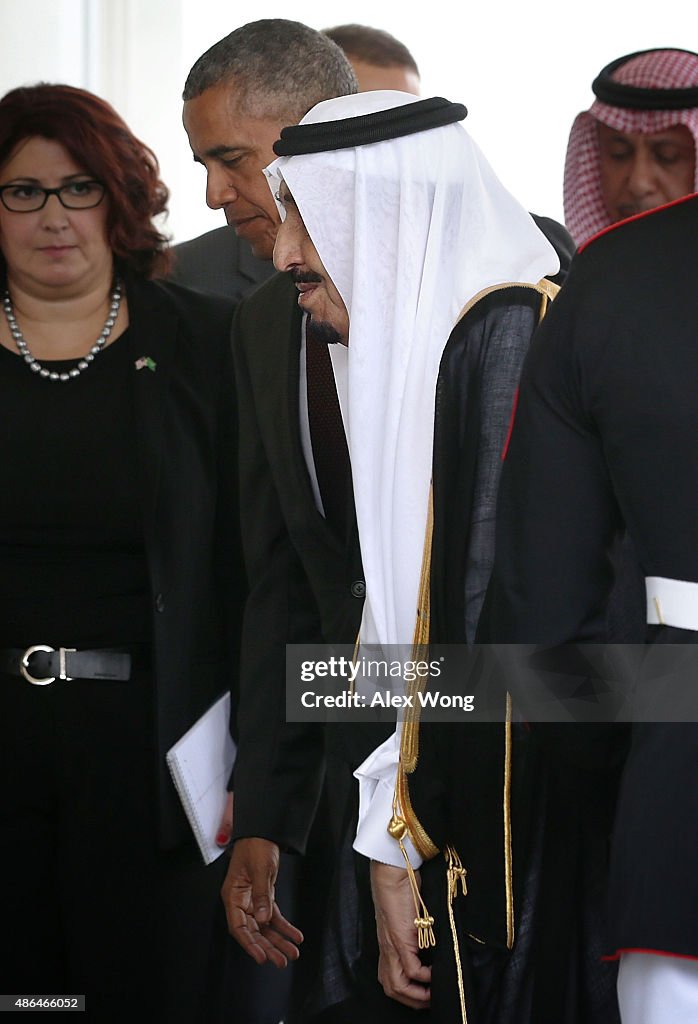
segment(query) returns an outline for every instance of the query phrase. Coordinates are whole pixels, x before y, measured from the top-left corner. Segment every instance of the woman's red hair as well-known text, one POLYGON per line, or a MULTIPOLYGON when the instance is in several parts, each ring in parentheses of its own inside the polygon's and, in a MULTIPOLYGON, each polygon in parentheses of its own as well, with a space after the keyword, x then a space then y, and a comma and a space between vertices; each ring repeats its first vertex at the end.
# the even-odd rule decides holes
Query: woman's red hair
MULTIPOLYGON (((59 142, 80 167, 105 185, 109 202, 107 221, 108 238, 116 263, 144 278, 164 269, 167 240, 152 223, 153 217, 165 211, 169 192, 159 177, 158 161, 153 152, 134 136, 123 120, 108 103, 88 91, 69 86, 43 83, 11 90, 0 101, 0 169, 6 163, 19 143, 30 137, 41 137, 59 142)), ((5 262, 0 252, 0 269, 4 276, 5 262)))

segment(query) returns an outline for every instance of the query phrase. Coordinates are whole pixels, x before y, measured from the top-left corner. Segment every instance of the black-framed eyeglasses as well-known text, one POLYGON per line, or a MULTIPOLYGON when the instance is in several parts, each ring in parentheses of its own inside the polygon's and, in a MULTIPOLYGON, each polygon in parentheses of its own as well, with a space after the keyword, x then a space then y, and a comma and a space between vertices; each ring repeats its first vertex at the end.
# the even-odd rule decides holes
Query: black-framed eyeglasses
POLYGON ((56 195, 60 203, 67 209, 88 209, 98 206, 103 199, 106 191, 104 184, 95 180, 81 180, 68 183, 57 188, 49 188, 27 183, 12 183, 0 186, 0 199, 7 210, 21 213, 35 212, 42 209, 51 195, 56 195))

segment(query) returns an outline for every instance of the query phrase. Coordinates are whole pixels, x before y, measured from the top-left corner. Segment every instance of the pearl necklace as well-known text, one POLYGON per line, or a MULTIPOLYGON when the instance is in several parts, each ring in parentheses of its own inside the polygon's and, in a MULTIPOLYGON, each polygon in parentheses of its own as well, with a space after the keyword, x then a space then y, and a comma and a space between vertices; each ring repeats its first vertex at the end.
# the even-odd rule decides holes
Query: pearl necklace
POLYGON ((87 354, 79 361, 75 367, 66 372, 51 371, 40 364, 36 358, 32 355, 19 327, 16 319, 8 290, 5 291, 3 302, 4 312, 14 341, 18 350, 31 371, 48 380, 66 382, 77 377, 87 369, 104 347, 116 322, 120 307, 122 294, 121 284, 118 280, 111 295, 109 313, 98 338, 87 354))

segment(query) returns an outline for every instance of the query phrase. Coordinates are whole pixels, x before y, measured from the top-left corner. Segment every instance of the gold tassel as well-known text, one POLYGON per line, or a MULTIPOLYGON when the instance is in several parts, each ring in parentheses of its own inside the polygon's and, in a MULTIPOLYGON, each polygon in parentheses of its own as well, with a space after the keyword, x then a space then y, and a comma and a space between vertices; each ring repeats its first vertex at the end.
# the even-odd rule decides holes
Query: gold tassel
POLYGON ((465 879, 466 870, 462 865, 457 851, 452 846, 447 846, 444 853, 447 863, 447 905, 453 945, 461 1013, 461 1024, 468 1024, 465 996, 465 991, 459 945, 452 904, 457 894, 459 880, 461 884, 462 895, 467 895, 467 888, 465 879))
POLYGON ((435 946, 435 938, 433 930, 434 918, 430 915, 421 895, 413 867, 410 862, 404 843, 404 838, 407 832, 406 822, 399 815, 397 805, 394 799, 393 814, 388 826, 388 833, 397 841, 405 862, 416 913, 414 922, 418 935, 418 943, 419 949, 425 949, 435 946))
POLYGON ((461 862, 457 852, 452 846, 447 846, 444 852, 448 865, 447 873, 449 894, 449 899, 452 901, 457 895, 458 882, 460 881, 461 885, 462 895, 467 895, 466 875, 467 873, 461 862))

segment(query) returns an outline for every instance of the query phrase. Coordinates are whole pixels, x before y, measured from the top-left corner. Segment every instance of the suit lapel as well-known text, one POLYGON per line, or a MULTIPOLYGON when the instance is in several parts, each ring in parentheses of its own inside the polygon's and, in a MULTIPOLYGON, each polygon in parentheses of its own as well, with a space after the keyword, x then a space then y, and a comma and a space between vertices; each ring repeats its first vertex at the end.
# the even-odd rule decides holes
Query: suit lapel
POLYGON ((283 446, 285 438, 287 443, 289 456, 292 462, 292 476, 299 484, 302 491, 302 499, 308 507, 309 511, 319 521, 318 527, 325 535, 326 541, 336 548, 344 547, 347 538, 339 536, 330 526, 322 514, 318 511, 301 439, 300 414, 300 371, 302 318, 296 304, 296 315, 290 318, 290 331, 284 347, 287 354, 285 376, 288 383, 286 398, 286 407, 288 411, 287 428, 282 424, 279 434, 279 444, 283 446))
POLYGON ((293 495, 293 501, 302 508, 315 505, 301 444, 299 405, 300 370, 301 313, 297 303, 297 291, 287 274, 277 274, 251 301, 255 314, 245 347, 260 421, 268 450, 275 464, 274 474, 277 478, 281 493, 293 495))
MULTIPOLYGON (((287 361, 285 369, 285 376, 287 383, 287 391, 285 398, 288 411, 288 430, 284 430, 288 443, 294 478, 302 482, 304 500, 315 506, 315 502, 307 466, 301 440, 300 417, 300 364, 302 317, 298 314, 291 317, 290 330, 285 347, 287 361)), ((280 433, 279 440, 283 440, 280 433)))

